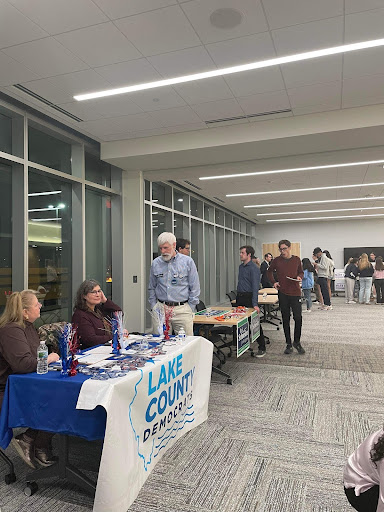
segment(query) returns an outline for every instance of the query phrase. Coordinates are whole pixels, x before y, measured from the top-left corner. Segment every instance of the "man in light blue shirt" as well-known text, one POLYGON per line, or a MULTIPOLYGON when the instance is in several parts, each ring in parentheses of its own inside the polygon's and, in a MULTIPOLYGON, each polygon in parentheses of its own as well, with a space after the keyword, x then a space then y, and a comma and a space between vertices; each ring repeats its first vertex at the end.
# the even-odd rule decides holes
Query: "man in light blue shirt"
MULTIPOLYGON (((199 279, 195 263, 190 257, 176 252, 176 237, 171 233, 164 232, 158 236, 158 245, 161 255, 154 260, 151 267, 149 285, 149 292, 148 299, 152 309, 163 310, 164 306, 173 307, 173 314, 171 322, 172 329, 177 333, 182 326, 185 329, 186 335, 193 335, 193 322, 195 307, 199 302, 200 288, 199 279)), ((159 326, 154 320, 154 331, 159 330, 159 326)))

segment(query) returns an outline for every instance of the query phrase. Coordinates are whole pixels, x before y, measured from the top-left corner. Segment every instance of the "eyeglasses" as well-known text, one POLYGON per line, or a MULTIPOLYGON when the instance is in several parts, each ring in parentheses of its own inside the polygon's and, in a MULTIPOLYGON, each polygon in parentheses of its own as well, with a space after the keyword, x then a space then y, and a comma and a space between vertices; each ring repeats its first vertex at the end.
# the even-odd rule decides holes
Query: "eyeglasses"
POLYGON ((95 295, 97 294, 101 294, 102 292, 101 288, 100 290, 95 290, 88 292, 95 295))
POLYGON ((288 247, 279 247, 279 251, 281 252, 285 250, 288 250, 288 247))

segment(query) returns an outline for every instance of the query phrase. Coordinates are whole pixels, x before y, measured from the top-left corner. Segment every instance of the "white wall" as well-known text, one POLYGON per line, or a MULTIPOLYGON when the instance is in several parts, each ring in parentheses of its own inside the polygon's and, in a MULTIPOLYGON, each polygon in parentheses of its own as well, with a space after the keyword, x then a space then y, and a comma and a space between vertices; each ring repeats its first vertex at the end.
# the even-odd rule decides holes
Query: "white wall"
POLYGON ((349 247, 365 247, 384 246, 384 219, 377 219, 334 221, 324 222, 320 221, 306 222, 281 223, 262 225, 257 226, 256 231, 256 240, 257 238, 256 251, 257 255, 263 258, 262 249, 262 243, 276 243, 281 239, 285 238, 293 242, 301 242, 301 258, 306 257, 311 258, 313 250, 316 246, 329 250, 335 262, 336 269, 344 267, 344 248, 349 247))

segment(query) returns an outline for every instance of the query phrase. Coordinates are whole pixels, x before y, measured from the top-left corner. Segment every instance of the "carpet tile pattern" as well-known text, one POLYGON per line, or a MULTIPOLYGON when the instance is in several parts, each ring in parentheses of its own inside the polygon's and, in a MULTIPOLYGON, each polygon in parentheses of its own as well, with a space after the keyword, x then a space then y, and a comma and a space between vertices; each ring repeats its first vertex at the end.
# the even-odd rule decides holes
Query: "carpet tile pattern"
MULTIPOLYGON (((271 342, 263 359, 252 358, 249 353, 228 360, 223 369, 232 375, 233 386, 226 385, 224 378, 213 374, 208 421, 182 438, 157 465, 129 512, 346 512, 351 510, 344 496, 342 484, 342 472, 345 459, 368 434, 378 429, 384 421, 384 309, 379 306, 345 305, 342 298, 335 298, 333 311, 315 311, 303 316, 302 342, 307 354, 282 354, 285 347, 283 332, 271 326, 264 326, 271 342)), ((19 481, 8 487, 3 482, 4 469, 0 461, 0 512, 73 512, 91 511, 93 501, 85 494, 64 482, 54 481, 39 484, 39 492, 28 499, 23 493, 23 478, 27 471, 10 447, 7 452, 15 461, 19 481)), ((101 443, 87 443, 79 439, 72 439, 72 461, 95 479, 101 450, 101 443)))

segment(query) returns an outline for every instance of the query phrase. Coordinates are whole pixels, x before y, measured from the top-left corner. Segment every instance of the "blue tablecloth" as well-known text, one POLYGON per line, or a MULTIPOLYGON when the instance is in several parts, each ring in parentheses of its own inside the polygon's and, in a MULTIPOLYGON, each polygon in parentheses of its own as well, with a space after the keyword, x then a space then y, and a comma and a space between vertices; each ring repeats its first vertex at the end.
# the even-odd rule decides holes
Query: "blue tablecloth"
POLYGON ((27 427, 52 432, 78 436, 89 440, 104 439, 106 420, 106 410, 100 406, 91 411, 75 409, 81 386, 88 377, 81 374, 71 377, 63 378, 59 372, 51 371, 46 374, 40 375, 35 373, 25 374, 13 374, 8 377, 5 393, 0 415, 0 446, 4 449, 8 446, 12 438, 12 428, 19 427, 27 427))

